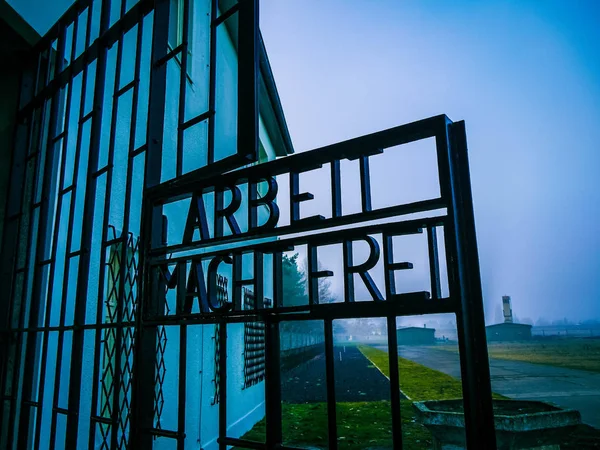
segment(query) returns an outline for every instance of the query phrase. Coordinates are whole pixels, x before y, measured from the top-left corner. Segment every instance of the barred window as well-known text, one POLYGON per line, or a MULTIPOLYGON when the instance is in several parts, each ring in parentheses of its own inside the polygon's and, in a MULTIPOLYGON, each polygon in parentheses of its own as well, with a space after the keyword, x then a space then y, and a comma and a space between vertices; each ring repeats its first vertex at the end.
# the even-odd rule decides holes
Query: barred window
MULTIPOLYGON (((264 322, 246 322, 244 325, 244 371, 245 387, 248 388, 262 381, 265 375, 265 326, 264 322)), ((243 296, 244 310, 254 309, 256 304, 256 299, 254 293, 248 289, 244 289, 243 296)), ((265 298, 264 303, 267 308, 272 306, 272 300, 265 298)))
MULTIPOLYGON (((220 399, 220 373, 219 371, 221 351, 219 338, 220 328, 220 324, 215 324, 213 337, 214 341, 214 375, 213 379, 214 391, 214 395, 211 404, 214 405, 219 403, 220 399)), ((228 298, 228 278, 217 274, 217 302, 220 307, 228 298)))
MULTIPOLYGON (((108 327, 103 329, 103 357, 101 377, 100 408, 100 416, 109 419, 113 416, 114 396, 119 394, 119 437, 118 448, 125 448, 129 427, 129 410, 130 406, 134 337, 133 327, 124 327, 121 337, 120 349, 117 349, 117 327, 108 327), (115 386, 114 374, 117 368, 117 352, 120 352, 119 363, 119 371, 120 375, 119 386, 115 386)), ((121 320, 125 322, 134 322, 137 303, 137 286, 138 240, 130 232, 125 240, 117 242, 109 247, 109 254, 106 269, 105 324, 118 324, 119 308, 121 313, 121 320)), ((100 448, 108 448, 110 441, 110 426, 106 424, 99 424, 100 433, 102 441, 100 448)), ((118 234, 114 227, 110 225, 109 230, 113 240, 117 239, 118 234)))

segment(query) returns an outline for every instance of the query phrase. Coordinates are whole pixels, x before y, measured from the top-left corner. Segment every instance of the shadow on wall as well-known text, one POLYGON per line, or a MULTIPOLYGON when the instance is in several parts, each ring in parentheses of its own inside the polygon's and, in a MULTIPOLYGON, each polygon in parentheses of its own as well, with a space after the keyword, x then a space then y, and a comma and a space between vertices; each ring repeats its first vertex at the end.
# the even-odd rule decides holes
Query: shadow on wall
POLYGON ((0 243, 3 232, 6 202, 8 192, 13 133, 18 100, 21 62, 25 60, 24 56, 41 37, 5 2, 0 2, 0 59, 3 63, 0 73, 0 97, 2 101, 0 105, 0 243))

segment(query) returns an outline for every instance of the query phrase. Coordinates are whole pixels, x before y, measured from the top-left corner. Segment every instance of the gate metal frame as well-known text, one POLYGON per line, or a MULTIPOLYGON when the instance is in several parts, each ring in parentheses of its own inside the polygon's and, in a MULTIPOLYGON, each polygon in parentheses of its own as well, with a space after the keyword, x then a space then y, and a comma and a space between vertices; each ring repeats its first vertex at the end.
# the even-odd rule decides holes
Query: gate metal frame
MULTIPOLYGON (((214 130, 209 132, 209 165, 182 176, 182 146, 177 145, 177 179, 161 184, 162 122, 165 110, 166 62, 180 54, 183 86, 186 80, 187 40, 171 51, 168 46, 169 0, 140 0, 128 10, 122 0, 118 19, 111 25, 111 0, 78 0, 32 51, 33 61, 23 73, 2 249, 2 287, 10 292, 0 299, 1 338, 1 369, 0 448, 39 446, 44 383, 36 384, 35 371, 45 374, 49 332, 59 332, 57 360, 61 360, 64 333, 73 332, 68 408, 59 407, 55 380, 52 414, 53 447, 59 415, 66 420, 67 449, 77 448, 84 331, 95 330, 94 382, 98 379, 101 332, 108 327, 116 328, 116 341, 122 342, 125 327, 135 327, 135 343, 129 445, 133 448, 151 448, 153 436, 176 438, 178 448, 184 448, 185 400, 178 403, 178 430, 169 431, 153 429, 154 373, 158 326, 180 324, 181 355, 185 355, 187 325, 219 323, 219 381, 220 449, 232 445, 248 448, 281 448, 281 406, 279 362, 279 322, 291 320, 323 319, 326 346, 327 392, 330 449, 337 449, 332 320, 359 317, 387 317, 388 329, 395 329, 396 316, 433 313, 454 313, 457 317, 468 448, 495 449, 495 439, 480 276, 464 124, 439 116, 234 172, 230 170, 256 160, 258 145, 258 1, 240 0, 217 18, 217 0, 212 0, 211 34, 233 14, 239 13, 239 102, 238 155, 214 162, 214 130), (153 293, 152 267, 162 262, 167 252, 184 249, 180 246, 163 247, 161 203, 188 196, 202 188, 213 189, 243 178, 256 181, 289 172, 293 190, 298 196, 298 173, 329 164, 333 179, 339 179, 341 159, 360 159, 363 201, 363 213, 341 216, 340 190, 332 190, 333 218, 320 221, 304 221, 267 231, 263 230, 203 242, 204 247, 267 236, 274 237, 446 207, 447 216, 363 227, 278 241, 275 252, 273 243, 246 245, 246 251, 274 251, 274 279, 281 279, 281 249, 301 242, 322 243, 372 233, 428 231, 432 299, 423 295, 397 296, 387 284, 385 301, 282 307, 280 289, 274 292, 274 308, 224 314, 164 316, 153 314, 164 300, 153 293), (81 247, 72 250, 72 232, 68 233, 65 261, 78 260, 77 299, 87 297, 95 208, 102 208, 104 225, 101 250, 128 239, 129 208, 125 204, 122 237, 109 239, 107 222, 114 151, 114 129, 107 165, 98 167, 108 49, 117 44, 118 53, 116 73, 119 77, 124 33, 138 25, 137 52, 142 38, 142 21, 152 12, 154 16, 147 142, 135 149, 135 138, 128 145, 127 203, 131 201, 131 163, 136 156, 144 155, 146 167, 140 242, 142 293, 134 323, 118 312, 116 324, 85 323, 85 301, 76 302, 74 325, 50 326, 49 316, 52 286, 58 242, 58 225, 53 225, 53 214, 60 218, 62 199, 70 195, 69 230, 82 225, 81 247), (227 437, 226 408, 226 323, 265 321, 267 443, 255 443, 227 437), (370 206, 368 158, 382 149, 430 137, 436 138, 441 198, 373 211, 370 206), (73 182, 64 187, 65 167, 57 164, 67 156, 67 130, 60 131, 59 120, 64 108, 68 111, 73 101, 80 101, 73 182), (91 125, 83 223, 73 222, 84 123, 91 125), (444 225, 450 297, 441 299, 434 227, 444 225), (78 99, 60 92, 82 73, 84 93, 89 65, 96 61, 92 109, 85 111, 85 95, 78 99), (108 179, 103 205, 96 205, 96 184, 102 175, 108 179), (98 36, 91 37, 91 5, 100 6, 98 36), (84 50, 76 57, 77 27, 85 27, 84 50), (67 29, 73 25, 70 60, 66 63, 67 29), (43 117, 48 121, 45 129, 35 129, 43 117), (79 20, 88 11, 85 25, 79 20), (45 306, 45 317, 39 317, 41 308, 45 306), (56 195, 58 205, 50 203, 56 195)), ((394 448, 402 447, 396 334, 389 333, 391 405, 394 448)), ((98 386, 94 387, 91 427, 101 424, 111 425, 110 448, 122 446, 118 432, 120 413, 116 394, 110 418, 95 416, 98 386)), ((178 132, 214 116, 214 59, 211 55, 210 110, 184 123, 180 113, 178 132)), ((116 82, 114 101, 132 89, 136 106, 140 79, 140 62, 137 54, 134 80, 121 88, 116 82)), ((185 399, 185 356, 180 359, 179 395, 185 399)), ((61 306, 65 310, 69 261, 65 263, 61 306)), ((117 352, 115 378, 119 384, 121 355, 117 352)), ((184 0, 184 18, 189 18, 189 0, 184 0)), ((185 97, 180 95, 179 110, 185 109, 185 97)), ((118 292, 121 303, 125 294, 122 282, 118 292)), ((104 284, 100 278, 98 312, 104 284)), ((94 432, 90 430, 89 445, 94 444, 94 432)), ((132 116, 131 128, 135 129, 137 115, 132 116)), ((261 286, 256 286, 255 294, 260 300, 261 286)), ((121 245, 124 261, 127 246, 121 245)))
MULTIPOLYGON (((24 61, 13 141, 13 155, 2 245, 0 281, 6 293, 0 297, 0 395, 0 448, 39 447, 49 334, 58 333, 57 360, 53 390, 50 446, 54 448, 58 419, 66 422, 66 448, 75 449, 85 437, 78 439, 78 427, 82 420, 90 420, 89 445, 93 446, 97 426, 112 426, 105 447, 122 448, 129 417, 121 417, 119 394, 113 394, 110 419, 97 414, 102 333, 114 329, 117 352, 112 383, 119 388, 128 383, 121 375, 121 343, 136 323, 123 313, 122 307, 128 294, 120 282, 115 323, 105 324, 101 316, 104 293, 106 249, 120 244, 121 261, 125 261, 131 221, 133 163, 136 158, 144 160, 144 189, 160 183, 167 64, 176 57, 181 67, 180 87, 185 85, 188 60, 188 26, 191 0, 183 0, 183 38, 181 44, 171 50, 168 45, 170 0, 77 0, 33 48, 30 60, 24 61), (125 161, 115 161, 117 104, 124 95, 132 96, 126 163, 125 200, 116 207, 123 209, 123 228, 120 236, 109 236, 108 212, 112 206, 111 194, 113 168, 125 161), (148 125, 144 143, 136 147, 135 130, 147 118, 137 116, 141 76, 141 46, 149 15, 153 15, 149 75, 148 125), (91 418, 80 419, 79 409, 82 384, 82 367, 85 331, 94 332, 94 368, 91 418), (125 34, 135 28, 135 65, 132 81, 120 84, 125 34), (98 279, 97 315, 95 324, 85 320, 86 305, 92 269, 98 279), (69 367, 68 405, 59 405, 58 393, 63 355, 69 367), (53 300, 54 274, 58 265, 57 252, 65 255, 62 295, 53 300), (113 93, 106 88, 108 52, 114 46, 116 50, 115 82, 113 93), (76 286, 73 324, 64 324, 69 284, 76 286), (68 198, 70 202, 64 219, 68 229, 66 240, 59 245, 59 225, 68 198), (50 325, 51 300, 61 308, 59 325, 50 325), (96 222, 103 224, 100 248, 94 248, 92 236, 96 222), (75 221, 75 195, 84 195, 80 224, 75 221), (101 137, 110 135, 106 161, 100 159, 101 137), (73 335, 71 354, 62 355, 66 332, 73 335), (70 111, 78 103, 80 108, 73 129, 69 129, 70 111), (72 96, 74 80, 82 76, 81 97, 72 96), (68 174, 65 162, 70 153, 73 149, 74 166, 68 174), (113 111, 108 120, 103 120, 104 105, 107 101, 113 111), (88 158, 85 173, 78 173, 83 153, 88 158), (99 270, 91 268, 90 259, 100 254, 99 270), (73 228, 81 228, 81 243, 73 238, 73 228), (69 135, 76 136, 76 144, 70 148, 67 143, 69 135), (89 127, 89 138, 84 138, 83 127, 89 127), (69 277, 71 267, 76 267, 76 277, 69 277), (107 187, 98 187, 101 179, 107 187)), ((210 73, 208 78, 209 106, 204 113, 185 121, 185 89, 180 89, 176 158, 176 177, 183 173, 183 148, 181 137, 185 130, 203 121, 208 121, 207 164, 193 172, 199 175, 230 170, 258 159, 258 77, 260 44, 257 0, 210 0, 210 73), (238 19, 237 37, 238 45, 238 152, 218 160, 215 155, 216 53, 217 28, 230 26, 225 22, 236 14, 238 19)), ((127 266, 123 263, 119 279, 124 280, 127 266)), ((130 430, 135 432, 137 423, 133 419, 130 430)))
MULTIPOLYGON (((397 342, 395 331, 396 317, 420 314, 455 313, 457 321, 468 448, 496 449, 482 294, 464 121, 454 123, 442 115, 266 163, 208 177, 199 177, 195 173, 148 189, 144 198, 145 232, 141 242, 144 279, 144 301, 138 331, 149 336, 156 336, 156 327, 167 324, 178 325, 184 330, 190 324, 220 323, 220 449, 233 445, 242 448, 289 448, 282 445, 279 344, 279 322, 295 320, 323 320, 325 334, 329 448, 337 449, 332 320, 346 318, 387 317, 390 370, 391 405, 394 448, 402 448, 397 342), (407 263, 393 263, 390 247, 385 244, 386 236, 418 233, 427 229, 432 298, 426 292, 397 294, 392 282, 386 282, 385 301, 354 302, 347 294, 344 303, 319 304, 315 297, 314 279, 309 280, 309 304, 305 307, 285 307, 281 298, 281 254, 297 245, 309 244, 309 275, 316 271, 316 255, 310 249, 320 245, 348 242, 372 234, 384 234, 384 271, 408 268, 407 263), (214 191, 216 196, 235 185, 245 183, 253 187, 261 180, 273 180, 277 175, 290 174, 290 194, 298 199, 312 197, 297 191, 299 173, 327 166, 331 167, 332 181, 332 218, 314 217, 296 221, 287 226, 258 228, 228 236, 219 236, 190 243, 167 245, 162 242, 163 223, 161 215, 163 204, 214 191), (271 253, 279 263, 274 265, 274 307, 266 308, 260 304, 252 311, 236 310, 225 312, 163 315, 164 290, 158 287, 155 272, 164 265, 194 260, 194 256, 170 257, 173 253, 203 249, 202 258, 228 257, 235 261, 242 253, 271 253), (226 427, 226 324, 262 320, 266 325, 266 404, 267 442, 259 443, 228 437, 226 427), (371 209, 369 185, 369 157, 380 153, 383 149, 435 137, 440 189, 440 198, 377 209, 371 209), (339 172, 341 159, 360 160, 363 212, 343 216, 340 209, 339 172), (437 210, 446 208, 446 215, 358 227, 327 232, 332 227, 437 210), (442 298, 435 228, 443 225, 449 288, 449 297, 442 298), (287 235, 318 230, 323 232, 284 239, 287 235), (223 250, 224 244, 236 244, 234 248, 223 250), (263 242, 267 237, 281 240, 263 242), (260 237, 262 242, 251 242, 260 237), (220 249, 211 251, 217 244, 220 249)), ((263 292, 263 279, 254 277, 255 292, 263 292)), ((185 404, 180 396, 179 412, 185 415, 185 404)), ((185 349, 185 331, 182 330, 180 345, 185 349)), ((291 203, 291 217, 298 213, 291 203)), ((181 429, 173 437, 182 438, 181 429)))

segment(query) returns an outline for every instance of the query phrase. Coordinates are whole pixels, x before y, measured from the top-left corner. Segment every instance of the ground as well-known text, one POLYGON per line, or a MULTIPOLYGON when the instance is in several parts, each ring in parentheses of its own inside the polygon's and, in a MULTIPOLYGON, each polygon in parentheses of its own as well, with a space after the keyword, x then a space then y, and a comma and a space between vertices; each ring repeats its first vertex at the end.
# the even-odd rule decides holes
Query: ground
MULTIPOLYGON (((392 449, 388 372, 389 362, 387 352, 370 346, 336 346, 335 350, 336 358, 334 369, 336 375, 337 425, 339 448, 348 450, 369 449, 392 449)), ((327 448, 327 409, 325 401, 325 359, 320 355, 301 365, 282 376, 283 418, 283 428, 284 444, 308 448, 327 448)), ((458 356, 453 353, 434 349, 435 355, 441 358, 441 366, 446 365, 445 370, 437 370, 406 358, 399 358, 401 389, 405 396, 401 401, 402 429, 404 448, 418 450, 432 448, 432 439, 427 429, 418 423, 411 400, 462 398, 461 384, 454 373, 448 373, 448 368, 453 364, 450 360, 458 356)), ((588 426, 581 426, 571 438, 561 448, 570 450, 600 448, 600 432, 588 426)), ((261 442, 265 440, 265 424, 263 419, 243 438, 261 442)), ((400 353, 406 357, 406 350, 400 346, 400 353)))
MULTIPOLYGON (((553 338, 548 338, 522 342, 492 342, 488 344, 489 356, 493 358, 520 361, 589 371, 600 372, 600 339, 584 338, 563 339, 553 338)), ((455 344, 435 347, 457 352, 458 348, 455 344)))
MULTIPOLYGON (((355 346, 339 346, 334 348, 335 362, 334 366, 336 401, 345 402, 389 400, 390 396, 390 389, 388 380, 374 369, 355 346), (370 380, 366 384, 364 380, 370 380)), ((286 403, 313 403, 326 401, 326 381, 325 354, 321 353, 308 361, 282 374, 282 401, 286 403)))
MULTIPOLYGON (((392 449, 390 406, 389 401, 343 402, 337 404, 338 449, 343 450, 386 449, 392 449)), ((282 431, 284 438, 284 445, 292 445, 296 447, 327 448, 327 412, 325 402, 304 404, 283 404, 282 410, 283 416, 282 431)), ((421 425, 415 421, 411 402, 407 400, 401 400, 402 429, 405 448, 419 450, 431 449, 432 444, 430 433, 421 425)), ((264 443, 265 437, 265 421, 261 420, 244 438, 264 443)))
MULTIPOLYGON (((518 372, 513 376, 503 371, 501 364, 515 366, 522 370, 526 363, 511 361, 500 361, 499 368, 496 361, 492 359, 489 364, 492 377, 492 387, 495 399, 504 396, 511 398, 545 400, 541 398, 532 398, 526 394, 535 394, 536 387, 543 387, 545 382, 547 386, 552 386, 552 382, 567 382, 570 377, 583 377, 582 382, 590 382, 596 389, 600 387, 600 376, 593 373, 533 364, 528 364, 526 369, 533 370, 531 379, 528 375, 521 376, 518 372), (512 392, 516 389, 524 389, 520 397, 512 392), (552 374, 561 371, 562 375, 553 380, 552 374), (498 366, 498 376, 494 375, 498 366)), ((447 352, 420 346, 399 346, 399 361, 401 389, 406 390, 406 384, 402 384, 403 375, 408 382, 408 389, 413 389, 419 384, 410 382, 411 378, 409 374, 418 371, 418 365, 441 375, 435 375, 422 370, 423 378, 435 380, 436 384, 444 383, 446 379, 442 375, 446 375, 456 383, 460 377, 460 367, 457 353, 447 352)), ((599 412, 597 407, 600 393, 594 390, 585 395, 571 395, 576 391, 566 392, 555 392, 563 402, 573 402, 577 405, 568 404, 564 406, 556 401, 557 397, 553 397, 550 401, 566 408, 578 409, 583 408, 585 412, 584 422, 595 424, 595 419, 599 412)), ((600 430, 587 425, 581 425, 565 442, 561 443, 561 449, 593 449, 600 448, 600 430)), ((389 364, 387 346, 377 346, 380 348, 368 347, 361 347, 366 355, 384 368, 389 364)), ((440 395, 435 399, 453 398, 440 395)), ((453 385, 448 381, 449 392, 453 385)))
MULTIPOLYGON (((600 429, 600 373, 539 364, 490 358, 490 371, 493 391, 513 399, 524 399, 545 401, 554 403, 561 407, 575 409, 581 412, 583 422, 600 429)), ((422 346, 399 346, 399 352, 401 356, 456 378, 460 378, 460 367, 458 353, 422 346)), ((378 346, 382 350, 387 351, 387 346, 378 346)))
MULTIPOLYGON (((356 346, 342 346, 334 347, 336 357, 334 367, 336 381, 337 419, 339 450, 380 449, 392 449, 390 393, 389 381, 372 362, 367 359, 356 346)), ((327 407, 325 401, 325 358, 322 354, 282 375, 282 411, 284 444, 298 446, 308 445, 312 447, 327 448, 327 407)), ((431 436, 424 426, 416 421, 411 401, 402 398, 401 403, 402 429, 405 448, 418 450, 430 449, 432 445, 431 436)), ((263 419, 244 438, 256 441, 265 442, 265 423, 263 419)))

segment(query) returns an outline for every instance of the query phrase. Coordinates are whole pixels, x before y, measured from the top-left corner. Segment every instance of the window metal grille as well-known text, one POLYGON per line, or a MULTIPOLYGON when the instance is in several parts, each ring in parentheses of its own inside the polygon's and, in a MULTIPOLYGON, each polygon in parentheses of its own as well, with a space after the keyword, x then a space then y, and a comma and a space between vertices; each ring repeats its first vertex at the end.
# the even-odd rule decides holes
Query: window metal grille
MULTIPOLYGON (((165 361, 165 356, 167 349, 167 345, 168 341, 166 329, 163 325, 156 326, 156 351, 154 383, 154 402, 153 406, 154 410, 155 428, 158 430, 162 429, 161 420, 165 403, 164 386, 165 378, 167 369, 165 361)), ((165 298, 164 307, 164 313, 169 315, 170 309, 169 305, 165 298)), ((164 288, 166 297, 167 286, 165 284, 164 288)))
POLYGON ((215 405, 219 403, 220 399, 220 369, 219 371, 220 363, 220 342, 219 340, 220 324, 215 324, 214 329, 214 333, 213 337, 215 350, 214 353, 214 368, 213 379, 214 393, 213 397, 211 401, 211 405, 215 405))
MULTIPOLYGON (((220 399, 220 372, 221 352, 219 336, 221 324, 215 324, 215 329, 213 337, 215 349, 214 354, 214 375, 213 379, 214 391, 214 395, 211 404, 214 405, 219 403, 220 399)), ((228 298, 228 279, 221 275, 217 275, 217 303, 220 307, 228 298)))
MULTIPOLYGON (((138 254, 139 242, 130 232, 123 250, 123 242, 117 239, 118 234, 114 227, 110 226, 111 239, 117 242, 108 248, 109 258, 106 264, 108 273, 107 284, 105 324, 110 325, 104 329, 102 374, 100 379, 101 387, 100 417, 110 420, 113 415, 113 409, 117 404, 118 412, 118 449, 126 449, 130 418, 130 411, 133 368, 134 332, 133 327, 124 327, 122 334, 120 349, 117 349, 118 335, 119 330, 114 326, 118 319, 118 309, 122 310, 124 320, 133 321, 137 305, 138 254), (115 386, 114 374, 116 363, 121 365, 119 386, 115 386), (124 293, 122 305, 119 305, 119 294, 122 289, 124 293), (122 354, 117 359, 117 350, 122 354), (117 396, 117 402, 113 399, 117 396)), ((107 423, 100 423, 99 428, 102 441, 100 449, 111 449, 111 425, 107 423)))
MULTIPOLYGON (((257 322, 244 322, 244 378, 245 380, 244 387, 248 388, 264 380, 265 376, 265 322, 255 321, 257 322)), ((244 309, 249 310, 255 309, 256 305, 256 298, 254 294, 250 289, 244 288, 243 297, 244 309)), ((272 307, 272 301, 265 297, 264 302, 266 308, 272 307)))
POLYGON ((165 362, 165 354, 167 346, 167 334, 164 326, 159 326, 157 330, 157 342, 155 366, 155 373, 154 384, 155 388, 154 407, 155 426, 158 430, 162 429, 161 421, 165 400, 163 387, 167 368, 165 362))

